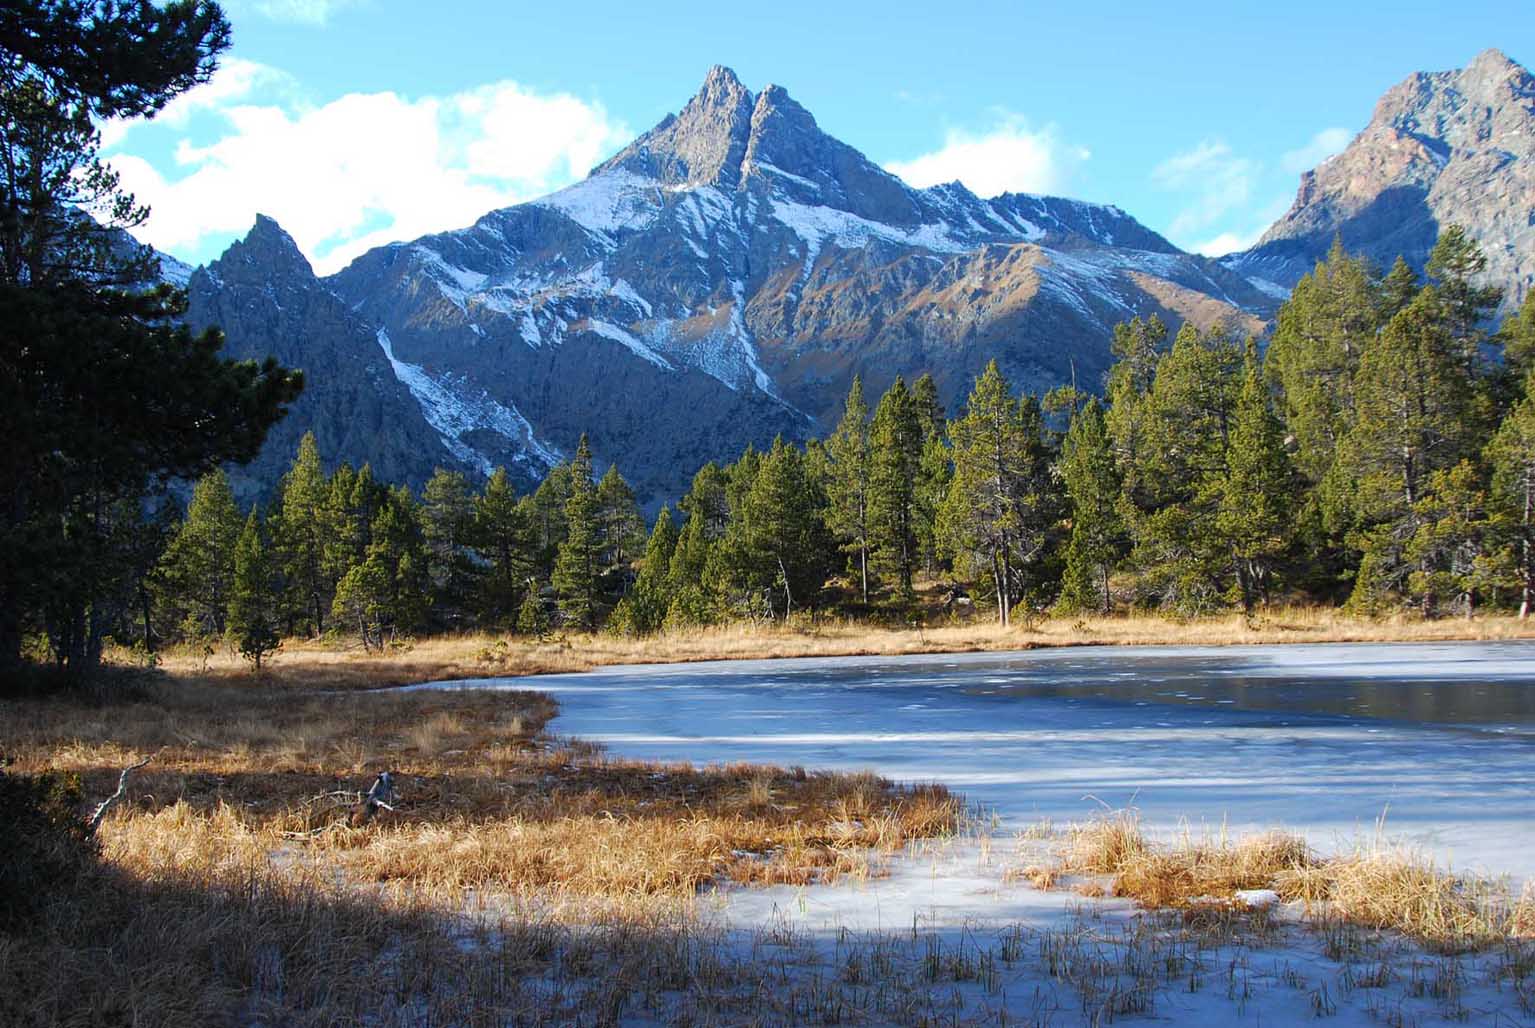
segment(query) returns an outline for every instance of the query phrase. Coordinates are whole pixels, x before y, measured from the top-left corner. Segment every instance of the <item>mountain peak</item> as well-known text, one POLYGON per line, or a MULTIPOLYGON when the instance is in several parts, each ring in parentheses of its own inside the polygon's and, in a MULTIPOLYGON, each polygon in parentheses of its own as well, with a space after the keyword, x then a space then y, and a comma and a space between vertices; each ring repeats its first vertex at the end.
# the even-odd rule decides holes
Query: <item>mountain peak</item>
POLYGON ((669 186, 690 186, 736 182, 746 149, 755 97, 745 88, 732 70, 720 64, 709 69, 701 88, 677 116, 667 115, 660 123, 593 171, 624 170, 657 180, 669 186))
POLYGON ((721 64, 714 64, 707 72, 700 94, 716 91, 740 90, 744 89, 739 78, 733 69, 721 64))
POLYGON ((1484 50, 1475 56, 1465 69, 1467 73, 1489 74, 1525 73, 1524 69, 1498 48, 1493 47, 1484 50))
POLYGON ((1488 253, 1487 281, 1508 289, 1509 298, 1518 298, 1535 278, 1535 135, 1535 76, 1498 49, 1487 49, 1459 70, 1415 73, 1383 94, 1369 123, 1344 151, 1304 174, 1293 206, 1261 238, 1256 248, 1234 258, 1233 265, 1282 285, 1293 284, 1339 235, 1349 251, 1363 253, 1384 269, 1400 255, 1420 269, 1444 225, 1463 225, 1488 253))
POLYGON ((312 267, 289 234, 270 216, 258 213, 252 228, 243 239, 231 244, 210 267, 222 279, 228 281, 240 280, 246 273, 269 278, 297 276, 308 279, 314 277, 312 267))

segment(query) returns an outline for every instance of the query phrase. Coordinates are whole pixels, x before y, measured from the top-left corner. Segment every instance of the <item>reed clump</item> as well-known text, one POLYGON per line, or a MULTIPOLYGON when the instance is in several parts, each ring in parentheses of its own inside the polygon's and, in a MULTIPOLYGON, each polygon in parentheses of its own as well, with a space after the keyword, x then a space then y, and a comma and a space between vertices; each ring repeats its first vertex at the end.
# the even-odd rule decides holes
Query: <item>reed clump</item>
POLYGON ((1317 855, 1300 836, 1274 831, 1231 839, 1225 832, 1196 838, 1187 830, 1171 843, 1160 844, 1147 837, 1134 810, 1109 812, 1069 831, 1062 857, 1054 869, 1029 868, 1029 879, 1054 884, 1066 875, 1107 877, 1107 884, 1088 880, 1087 888, 1101 887, 1109 895, 1133 899, 1149 908, 1197 909, 1236 902, 1239 891, 1272 890, 1281 901, 1300 901, 1316 923, 1338 919, 1353 926, 1401 933, 1440 953, 1476 951, 1513 940, 1535 938, 1535 891, 1514 894, 1505 880, 1452 873, 1418 852, 1377 838, 1335 855, 1317 855))

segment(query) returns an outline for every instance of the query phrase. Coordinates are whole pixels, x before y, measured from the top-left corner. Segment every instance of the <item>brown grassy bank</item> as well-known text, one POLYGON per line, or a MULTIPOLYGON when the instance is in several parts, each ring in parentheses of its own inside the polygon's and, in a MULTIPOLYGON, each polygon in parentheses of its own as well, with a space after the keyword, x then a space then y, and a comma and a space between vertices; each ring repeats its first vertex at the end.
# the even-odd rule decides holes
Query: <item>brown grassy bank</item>
POLYGON ((611 1012, 700 974, 723 975, 686 915, 693 898, 718 884, 810 883, 880 874, 885 860, 911 840, 954 832, 963 804, 941 787, 902 788, 872 776, 746 765, 696 769, 611 759, 592 747, 544 734, 555 705, 540 693, 313 693, 310 685, 373 680, 322 674, 339 654, 319 654, 292 674, 139 673, 102 692, 0 700, 0 747, 13 773, 60 772, 81 776, 87 798, 111 794, 120 768, 153 754, 101 827, 98 870, 50 901, 23 934, 0 933, 0 1024, 356 1023, 609 1023, 611 1012), (359 828, 348 817, 361 791, 383 767, 397 776, 396 809, 359 828))
POLYGON ((1441 954, 1476 952, 1535 938, 1535 890, 1529 885, 1516 893, 1507 881, 1452 873, 1420 853, 1379 838, 1364 840, 1332 856, 1317 855, 1299 836, 1277 831, 1234 838, 1223 833, 1195 836, 1187 832, 1170 843, 1156 843, 1145 834, 1134 811, 1116 811, 1064 831, 1058 858, 1052 864, 1015 869, 1011 874, 1044 888, 1071 887, 1085 894, 1131 898, 1149 909, 1181 909, 1191 921, 1209 917, 1214 910, 1247 907, 1239 893, 1250 890, 1271 890, 1279 901, 1301 903, 1308 919, 1325 933, 1361 929, 1397 933, 1441 954))
MULTIPOLYGON (((642 638, 576 633, 558 634, 544 641, 482 632, 406 640, 381 652, 366 652, 351 640, 289 640, 272 660, 268 682, 283 688, 372 688, 444 679, 527 675, 588 670, 601 666, 717 660, 976 652, 1087 645, 1169 645, 1212 646, 1303 643, 1486 641, 1535 638, 1535 623, 1504 614, 1428 621, 1407 614, 1387 619, 1354 619, 1329 608, 1275 609, 1253 619, 1234 614, 1178 621, 1147 615, 1037 620, 1005 629, 984 619, 922 627, 884 627, 866 622, 830 618, 784 625, 745 624, 691 629, 642 638)), ((207 657, 173 649, 164 656, 165 666, 181 678, 228 684, 248 680, 248 668, 239 657, 224 650, 207 657)))

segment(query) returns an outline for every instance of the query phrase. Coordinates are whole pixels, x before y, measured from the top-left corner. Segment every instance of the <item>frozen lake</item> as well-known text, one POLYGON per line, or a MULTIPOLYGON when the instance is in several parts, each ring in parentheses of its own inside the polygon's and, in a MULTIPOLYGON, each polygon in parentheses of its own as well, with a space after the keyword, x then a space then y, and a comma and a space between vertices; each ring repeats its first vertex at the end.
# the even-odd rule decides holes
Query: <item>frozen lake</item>
POLYGON ((1004 833, 1044 816, 1059 822, 1084 819, 1099 809, 1134 805, 1156 829, 1228 825, 1237 831, 1280 826, 1303 832, 1322 849, 1371 833, 1384 814, 1387 834, 1417 844, 1455 866, 1530 877, 1535 862, 1535 642, 1201 648, 1068 648, 1015 653, 753 661, 614 667, 583 673, 462 684, 545 690, 562 704, 554 731, 606 744, 615 754, 666 760, 767 762, 811 768, 870 769, 895 780, 944 782, 1000 816, 1004 833))

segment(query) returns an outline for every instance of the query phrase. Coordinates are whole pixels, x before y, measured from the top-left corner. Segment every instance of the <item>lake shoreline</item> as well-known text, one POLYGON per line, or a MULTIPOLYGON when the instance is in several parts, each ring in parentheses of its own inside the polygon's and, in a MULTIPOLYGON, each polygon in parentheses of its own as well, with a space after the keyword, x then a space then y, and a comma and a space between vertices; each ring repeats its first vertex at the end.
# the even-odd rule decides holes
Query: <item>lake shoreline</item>
MULTIPOLYGON (((1249 619, 1235 614, 1179 621, 1150 616, 1058 618, 1004 628, 988 621, 894 629, 841 619, 794 626, 747 624, 705 627, 636 638, 606 634, 557 633, 542 639, 481 632, 398 640, 381 650, 366 650, 353 639, 288 639, 258 677, 237 654, 172 648, 158 656, 160 666, 177 675, 230 685, 243 683, 326 690, 388 688, 440 680, 520 677, 573 672, 620 665, 685 664, 729 660, 798 659, 1015 652, 1076 647, 1231 646, 1339 643, 1488 642, 1535 639, 1535 621, 1502 614, 1430 621, 1404 616, 1380 620, 1350 618, 1330 609, 1285 607, 1249 619)), ((113 655, 119 664, 132 664, 132 654, 113 655)))

